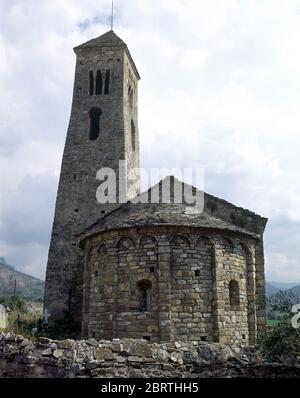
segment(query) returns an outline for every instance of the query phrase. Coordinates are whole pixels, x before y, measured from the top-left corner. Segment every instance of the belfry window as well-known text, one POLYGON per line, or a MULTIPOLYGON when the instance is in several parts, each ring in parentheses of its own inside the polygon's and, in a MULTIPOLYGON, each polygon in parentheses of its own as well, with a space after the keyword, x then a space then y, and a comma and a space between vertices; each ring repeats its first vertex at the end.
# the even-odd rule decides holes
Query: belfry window
POLYGON ((100 70, 98 70, 96 76, 96 95, 101 95, 103 90, 103 81, 102 74, 100 70))
POLYGON ((133 120, 131 120, 131 143, 133 151, 135 151, 136 143, 136 134, 135 125, 133 120))
POLYGON ((142 280, 137 283, 138 292, 139 306, 139 311, 142 312, 147 312, 151 310, 151 290, 152 286, 150 281, 148 280, 142 280))
POLYGON ((90 71, 89 74, 89 95, 92 96, 93 96, 94 92, 94 75, 93 71, 90 71))
POLYGON ((104 95, 105 94, 109 94, 110 88, 110 70, 106 70, 105 81, 104 95))
POLYGON ((90 119, 90 130, 89 139, 91 140, 95 140, 99 137, 100 131, 100 119, 102 112, 100 108, 92 108, 89 113, 90 119))
POLYGON ((235 280, 231 280, 229 284, 229 292, 230 310, 232 311, 236 311, 240 310, 240 294, 239 283, 235 280))

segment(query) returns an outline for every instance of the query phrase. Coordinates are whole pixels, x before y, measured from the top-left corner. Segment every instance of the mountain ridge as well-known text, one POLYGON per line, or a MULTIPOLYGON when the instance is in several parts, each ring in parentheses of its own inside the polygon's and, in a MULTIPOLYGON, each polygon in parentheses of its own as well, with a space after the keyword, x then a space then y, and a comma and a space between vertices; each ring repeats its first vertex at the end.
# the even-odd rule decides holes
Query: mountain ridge
POLYGON ((16 268, 8 264, 6 264, 5 260, 1 257, 0 268, 0 297, 5 297, 13 295, 16 287, 16 294, 26 300, 39 301, 43 299, 44 293, 44 282, 38 278, 24 273, 20 271, 16 270, 16 268))

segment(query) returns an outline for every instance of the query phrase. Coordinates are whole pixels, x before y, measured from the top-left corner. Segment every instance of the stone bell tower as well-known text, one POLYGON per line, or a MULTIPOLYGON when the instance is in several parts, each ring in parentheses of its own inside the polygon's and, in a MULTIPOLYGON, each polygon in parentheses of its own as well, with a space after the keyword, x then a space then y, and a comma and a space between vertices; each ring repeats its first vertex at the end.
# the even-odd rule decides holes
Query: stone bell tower
POLYGON ((96 180, 97 171, 102 168, 112 168, 116 173, 118 182, 123 183, 125 188, 125 197, 130 198, 140 193, 139 175, 133 183, 128 176, 132 169, 139 169, 138 92, 138 82, 140 77, 126 44, 112 31, 79 46, 74 49, 77 57, 72 108, 69 126, 64 150, 48 261, 46 278, 44 310, 52 317, 59 317, 65 309, 72 312, 79 326, 81 321, 83 272, 81 258, 82 254, 78 248, 76 235, 114 208, 117 204, 99 204, 96 198, 96 192, 101 182, 96 180), (119 160, 124 160, 125 172, 119 173, 119 160))

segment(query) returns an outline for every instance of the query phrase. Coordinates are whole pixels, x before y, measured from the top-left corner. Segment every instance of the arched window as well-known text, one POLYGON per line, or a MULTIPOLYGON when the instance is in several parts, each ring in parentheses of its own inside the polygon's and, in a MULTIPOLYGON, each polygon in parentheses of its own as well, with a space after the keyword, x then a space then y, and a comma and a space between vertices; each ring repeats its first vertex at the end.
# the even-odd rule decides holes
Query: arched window
POLYGON ((95 140, 99 137, 100 131, 100 117, 102 113, 101 109, 99 108, 92 108, 89 113, 90 119, 90 132, 89 136, 90 140, 95 140))
POLYGON ((102 74, 100 70, 97 71, 96 80, 96 95, 101 95, 103 90, 103 83, 102 74))
POLYGON ((89 74, 89 95, 92 96, 93 96, 94 92, 94 75, 93 71, 90 71, 89 74))
POLYGON ((109 94, 110 86, 110 70, 106 70, 105 81, 104 95, 105 94, 109 94))
POLYGON ((240 310, 240 294, 239 283, 235 280, 231 280, 229 284, 229 292, 230 310, 232 311, 236 311, 240 310))
POLYGON ((136 134, 135 125, 133 120, 131 120, 131 143, 133 151, 135 151, 136 145, 136 134))
POLYGON ((139 311, 142 312, 147 312, 151 310, 151 290, 152 286, 150 281, 148 280, 142 280, 137 283, 138 292, 139 304, 139 311))

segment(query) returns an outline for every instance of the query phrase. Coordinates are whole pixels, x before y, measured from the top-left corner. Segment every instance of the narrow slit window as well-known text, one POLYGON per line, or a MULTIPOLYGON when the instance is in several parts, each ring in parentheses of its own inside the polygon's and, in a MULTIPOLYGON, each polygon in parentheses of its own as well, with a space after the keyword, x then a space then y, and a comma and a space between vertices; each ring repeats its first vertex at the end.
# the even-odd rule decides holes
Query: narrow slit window
POLYGON ((131 143, 133 151, 135 151, 136 145, 136 132, 135 125, 133 120, 131 120, 131 143))
POLYGON ((105 81, 104 95, 105 93, 106 95, 109 94, 110 88, 110 70, 106 70, 105 81))
POLYGON ((89 74, 89 95, 92 96, 94 95, 94 75, 93 71, 90 71, 89 74))
POLYGON ((92 108, 89 113, 90 119, 90 130, 89 139, 93 141, 93 140, 97 140, 100 134, 100 118, 102 113, 101 109, 97 108, 92 108))
POLYGON ((139 299, 139 311, 142 312, 147 312, 151 310, 151 290, 152 286, 150 281, 146 280, 142 280, 144 281, 139 281, 137 284, 139 299))
POLYGON ((231 280, 229 284, 229 291, 230 309, 232 311, 236 311, 240 310, 240 292, 239 285, 238 281, 234 280, 231 280))
POLYGON ((133 90, 131 86, 130 85, 128 90, 128 94, 130 109, 133 110, 133 90))
POLYGON ((103 81, 102 74, 100 70, 97 71, 96 80, 96 95, 101 95, 103 90, 103 81))

